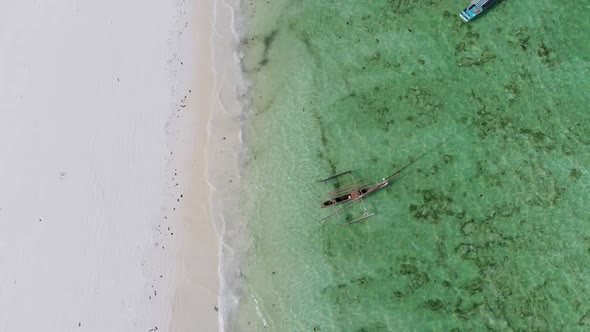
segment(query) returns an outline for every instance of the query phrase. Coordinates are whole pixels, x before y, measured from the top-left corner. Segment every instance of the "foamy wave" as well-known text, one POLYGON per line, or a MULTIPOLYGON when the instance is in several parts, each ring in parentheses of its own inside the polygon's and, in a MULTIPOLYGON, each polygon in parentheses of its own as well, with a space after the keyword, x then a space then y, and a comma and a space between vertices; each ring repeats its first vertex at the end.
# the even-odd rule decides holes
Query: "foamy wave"
POLYGON ((244 142, 242 128, 245 124, 248 107, 247 94, 249 84, 242 75, 238 32, 243 25, 238 14, 240 10, 240 0, 219 0, 214 3, 214 25, 212 39, 215 76, 215 98, 211 117, 208 128, 207 174, 211 191, 210 202, 212 217, 220 242, 219 253, 220 258, 219 271, 220 282, 219 309, 219 330, 224 331, 227 322, 231 321, 244 291, 241 272, 244 255, 249 246, 249 236, 246 231, 246 224, 241 212, 242 180, 241 167, 244 163, 244 142))

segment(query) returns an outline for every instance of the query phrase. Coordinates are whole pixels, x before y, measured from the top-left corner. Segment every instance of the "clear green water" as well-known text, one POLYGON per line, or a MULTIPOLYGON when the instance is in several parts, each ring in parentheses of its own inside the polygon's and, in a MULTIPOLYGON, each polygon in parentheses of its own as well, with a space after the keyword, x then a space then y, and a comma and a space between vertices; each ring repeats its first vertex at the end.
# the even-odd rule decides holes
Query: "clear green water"
POLYGON ((247 137, 248 147, 245 211, 252 242, 242 277, 246 291, 227 328, 231 331, 336 331, 533 330, 590 330, 590 207, 586 202, 590 192, 590 113, 590 5, 569 0, 504 0, 476 21, 464 24, 457 15, 466 3, 454 1, 363 1, 271 0, 243 4, 249 27, 243 39, 245 71, 253 83, 247 137), (325 189, 316 180, 344 170, 355 170, 355 176, 374 183, 449 137, 448 142, 413 165, 387 187, 367 198, 367 206, 376 216, 350 227, 338 227, 336 218, 322 225, 317 221, 328 212, 318 206, 325 189))

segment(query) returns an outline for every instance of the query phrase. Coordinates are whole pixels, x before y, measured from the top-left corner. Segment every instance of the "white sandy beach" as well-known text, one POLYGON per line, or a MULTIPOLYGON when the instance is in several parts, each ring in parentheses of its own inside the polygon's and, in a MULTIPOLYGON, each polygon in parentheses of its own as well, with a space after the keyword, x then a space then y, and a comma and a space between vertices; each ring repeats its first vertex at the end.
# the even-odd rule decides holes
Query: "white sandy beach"
MULTIPOLYGON (((216 331, 219 327, 219 243, 211 218, 210 204, 222 208, 210 195, 212 187, 207 177, 206 158, 211 163, 218 159, 221 132, 234 144, 239 144, 239 127, 231 125, 218 132, 215 121, 210 123, 212 109, 220 107, 219 100, 223 90, 215 87, 215 73, 212 56, 224 50, 212 50, 212 36, 228 47, 235 41, 213 28, 215 7, 223 18, 231 9, 223 4, 214 7, 214 1, 122 1, 107 0, 98 2, 10 0, 0 3, 0 267, 0 331, 216 331)), ((224 161, 236 162, 233 153, 224 161)), ((209 169, 220 169, 219 165, 210 164, 209 169)), ((236 59, 227 58, 235 66, 236 59)))

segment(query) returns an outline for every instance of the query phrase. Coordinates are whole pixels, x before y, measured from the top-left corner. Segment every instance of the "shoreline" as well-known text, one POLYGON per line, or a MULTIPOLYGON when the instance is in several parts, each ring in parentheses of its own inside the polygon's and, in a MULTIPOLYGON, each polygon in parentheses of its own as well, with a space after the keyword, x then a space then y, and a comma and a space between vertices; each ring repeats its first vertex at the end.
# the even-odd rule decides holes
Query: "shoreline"
MULTIPOLYGON (((241 194, 241 166, 244 150, 242 132, 247 104, 244 100, 247 88, 240 64, 239 36, 237 32, 239 3, 233 0, 208 0, 194 5, 189 11, 191 21, 197 23, 198 29, 187 29, 193 34, 181 35, 178 45, 189 45, 190 49, 179 49, 184 76, 179 80, 189 82, 185 89, 193 92, 187 96, 182 96, 186 102, 186 110, 195 110, 188 124, 184 121, 178 125, 194 128, 187 156, 191 158, 185 166, 191 170, 190 188, 186 190, 184 198, 193 203, 180 210, 183 239, 176 255, 176 288, 172 304, 171 331, 184 331, 184 328, 197 326, 204 331, 224 331, 230 315, 240 299, 242 287, 239 271, 247 244, 245 226, 240 212, 241 194), (198 221, 194 220, 195 216, 207 216, 198 221)), ((172 125, 172 131, 179 130, 172 125)))
POLYGON ((206 158, 210 136, 208 129, 213 110, 212 104, 215 87, 215 75, 212 64, 213 36, 213 27, 214 21, 212 16, 215 0, 208 0, 194 4, 184 12, 188 17, 185 22, 179 20, 177 24, 188 28, 178 39, 181 79, 187 86, 183 89, 189 91, 188 95, 179 95, 184 102, 185 110, 191 113, 188 120, 178 122, 178 126, 191 134, 186 143, 187 159, 178 166, 187 168, 189 175, 184 197, 189 203, 180 210, 180 218, 177 222, 181 230, 182 237, 175 259, 175 289, 172 301, 172 316, 170 322, 170 331, 191 331, 197 326, 207 332, 220 329, 217 312, 219 305, 219 237, 211 219, 210 202, 211 194, 208 183, 206 158), (195 24, 192 30, 189 24, 195 24))
POLYGON ((211 191, 210 200, 211 216, 219 237, 219 314, 218 319, 220 332, 232 323, 231 316, 234 312, 242 295, 241 265, 247 249, 246 223, 241 213, 241 204, 243 200, 241 176, 244 152, 243 135, 242 131, 245 121, 247 105, 246 100, 247 83, 243 75, 240 61, 240 37, 236 29, 240 29, 239 0, 214 0, 213 54, 214 87, 215 86, 212 114, 208 126, 207 175, 211 191))

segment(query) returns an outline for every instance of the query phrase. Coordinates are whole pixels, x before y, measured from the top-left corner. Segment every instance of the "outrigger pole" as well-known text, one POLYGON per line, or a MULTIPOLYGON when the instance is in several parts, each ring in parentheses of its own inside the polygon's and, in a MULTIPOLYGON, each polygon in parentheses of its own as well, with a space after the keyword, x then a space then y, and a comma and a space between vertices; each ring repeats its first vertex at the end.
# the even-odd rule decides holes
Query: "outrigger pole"
POLYGON ((320 222, 323 222, 328 219, 334 215, 338 215, 339 212, 353 205, 357 201, 350 201, 343 206, 344 207, 339 208, 331 213, 320 220, 320 222))
POLYGON ((441 142, 421 155, 416 159, 412 160, 411 162, 407 164, 397 171, 386 178, 384 178, 384 180, 388 180, 396 176, 402 172, 404 170, 413 164, 432 152, 436 150, 441 146, 445 144, 453 135, 451 135, 441 142))

